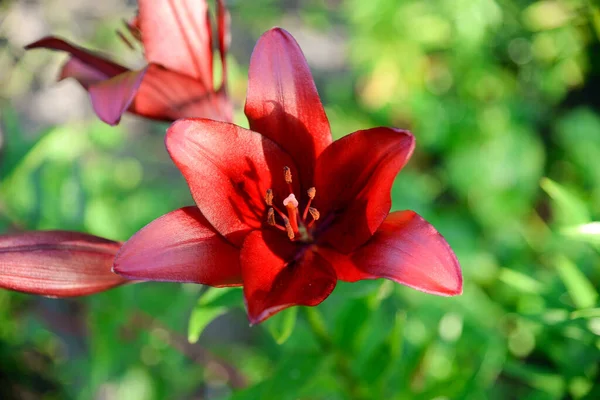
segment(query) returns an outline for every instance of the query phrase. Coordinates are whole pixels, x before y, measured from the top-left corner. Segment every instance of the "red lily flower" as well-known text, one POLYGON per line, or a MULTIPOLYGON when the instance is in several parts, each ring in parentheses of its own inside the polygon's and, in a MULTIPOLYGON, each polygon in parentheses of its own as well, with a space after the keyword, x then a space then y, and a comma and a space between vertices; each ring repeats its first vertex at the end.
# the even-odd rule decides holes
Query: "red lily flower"
POLYGON ((186 119, 175 122, 167 131, 166 148, 186 179, 197 206, 176 210, 152 222, 125 243, 115 258, 114 271, 130 279, 193 282, 214 286, 242 285, 250 322, 257 323, 288 307, 296 305, 315 306, 328 297, 339 279, 346 281, 386 278, 432 294, 453 295, 462 293, 462 278, 458 261, 446 241, 431 225, 411 210, 391 213, 390 191, 394 178, 411 156, 415 140, 409 132, 390 128, 377 128, 358 131, 332 143, 329 124, 304 57, 292 35, 277 27, 264 34, 257 43, 250 62, 249 85, 245 109, 251 131, 232 124, 202 119, 186 119))
MULTIPOLYGON (((131 70, 99 55, 73 45, 57 37, 47 37, 29 45, 25 49, 45 48, 69 52, 71 56, 61 70, 59 80, 69 77, 75 78, 89 93, 94 110, 101 120, 111 125, 116 125, 125 111, 153 119, 172 121, 184 117, 204 117, 225 121, 232 121, 232 106, 226 92, 226 55, 230 41, 229 24, 229 14, 222 0, 217 0, 217 24, 218 44, 222 65, 222 81, 218 90, 213 83, 213 59, 211 23, 207 3, 203 0, 139 0, 139 15, 126 26, 131 35, 142 43, 148 65, 140 70, 131 70)), ((131 47, 133 47, 123 34, 118 32, 119 36, 131 47)))
POLYGON ((120 243, 82 233, 59 231, 36 231, 0 236, 0 287, 32 294, 56 297, 66 297, 87 295, 104 291, 128 281, 110 271, 115 255, 120 247, 120 243))

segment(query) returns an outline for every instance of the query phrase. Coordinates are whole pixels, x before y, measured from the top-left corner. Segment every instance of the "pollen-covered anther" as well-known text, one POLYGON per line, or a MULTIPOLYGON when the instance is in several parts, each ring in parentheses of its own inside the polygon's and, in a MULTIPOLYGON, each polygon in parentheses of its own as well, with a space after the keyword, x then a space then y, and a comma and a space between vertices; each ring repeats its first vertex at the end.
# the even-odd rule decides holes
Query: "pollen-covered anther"
POLYGON ((265 203, 270 206, 272 206, 273 200, 273 191, 272 189, 268 189, 266 192, 265 197, 265 203))
POLYGON ((273 226, 276 225, 274 210, 274 208, 272 207, 270 208, 269 208, 267 216, 267 222, 268 224, 273 226))
MULTIPOLYGON (((302 220, 305 221, 308 215, 310 208, 312 202, 316 195, 316 189, 315 187, 311 187, 307 190, 307 194, 309 198, 308 202, 306 206, 302 215, 302 220)), ((312 211, 311 214, 312 216, 312 211)))
POLYGON ((292 176, 291 169, 287 166, 285 166, 284 169, 284 177, 285 181, 287 184, 291 184, 292 182, 292 176))
POLYGON ((295 238, 295 234, 291 224, 288 218, 285 218, 284 221, 284 225, 289 239, 292 240, 295 238))
POLYGON ((314 220, 318 220, 320 217, 320 213, 316 208, 310 207, 308 210, 314 220))

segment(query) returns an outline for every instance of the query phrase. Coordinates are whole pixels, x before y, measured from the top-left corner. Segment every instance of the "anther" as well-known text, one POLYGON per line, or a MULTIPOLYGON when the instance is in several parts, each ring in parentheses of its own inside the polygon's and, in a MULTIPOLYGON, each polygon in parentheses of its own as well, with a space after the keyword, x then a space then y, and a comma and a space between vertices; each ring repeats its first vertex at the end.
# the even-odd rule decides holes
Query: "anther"
POLYGON ((286 183, 291 184, 292 182, 292 178, 291 169, 287 166, 285 166, 284 169, 284 178, 286 183))
MULTIPOLYGON (((307 217, 312 201, 316 195, 316 187, 312 187, 307 190, 307 192, 309 199, 305 209, 302 215, 302 220, 305 221, 307 217)), ((312 216, 312 211, 311 214, 312 216)))
POLYGON ((288 218, 285 218, 284 221, 286 231, 288 236, 290 240, 293 240, 295 236, 294 231, 288 218))
POLYGON ((268 189, 266 192, 265 197, 265 203, 270 206, 272 206, 273 198, 273 193, 272 189, 268 189))
POLYGON ((276 223, 275 219, 274 210, 272 206, 268 211, 267 220, 268 224, 274 226, 276 223))
POLYGON ((314 220, 318 220, 320 217, 320 212, 315 208, 311 207, 307 210, 309 210, 309 212, 313 218, 314 220))

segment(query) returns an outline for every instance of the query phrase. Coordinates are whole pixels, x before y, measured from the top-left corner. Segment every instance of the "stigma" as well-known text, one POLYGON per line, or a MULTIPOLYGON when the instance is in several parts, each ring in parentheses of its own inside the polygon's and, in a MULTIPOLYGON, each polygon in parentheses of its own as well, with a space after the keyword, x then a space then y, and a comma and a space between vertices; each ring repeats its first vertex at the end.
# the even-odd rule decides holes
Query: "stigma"
POLYGON ((298 202, 294 194, 292 192, 287 198, 283 200, 283 205, 286 207, 290 207, 297 208, 299 203, 298 202))
POLYGON ((283 178, 289 189, 289 194, 282 202, 285 212, 279 209, 275 204, 273 190, 269 189, 266 191, 264 199, 266 204, 269 208, 267 214, 267 223, 279 230, 286 233, 289 239, 292 241, 312 242, 311 228, 320 217, 319 210, 310 206, 316 195, 316 190, 313 186, 307 190, 308 201, 302 213, 299 210, 299 202, 294 193, 293 193, 291 168, 285 166, 283 172, 283 178), (278 223, 277 215, 282 224, 278 223))

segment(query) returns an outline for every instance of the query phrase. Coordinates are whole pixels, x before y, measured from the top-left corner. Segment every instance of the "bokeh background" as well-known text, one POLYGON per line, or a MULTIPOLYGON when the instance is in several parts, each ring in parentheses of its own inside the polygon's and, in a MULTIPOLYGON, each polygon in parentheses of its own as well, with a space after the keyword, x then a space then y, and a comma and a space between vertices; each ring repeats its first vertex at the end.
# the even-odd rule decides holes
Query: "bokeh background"
MULTIPOLYGON (((230 67, 231 92, 237 108, 236 123, 248 125, 242 113, 249 56, 259 34, 277 24, 296 36, 311 66, 336 138, 362 128, 384 125, 412 129, 418 141, 414 157, 393 185, 393 209, 413 209, 431 221, 455 249, 464 271, 464 294, 456 298, 439 298, 382 280, 340 285, 318 309, 322 331, 315 336, 302 312, 288 311, 255 328, 248 327, 239 290, 216 291, 193 285, 147 283, 127 286, 87 298, 68 300, 46 299, 0 290, 0 398, 5 399, 488 399, 600 399, 600 312, 597 289, 600 279, 600 217, 600 10, 592 0, 403 0, 253 1, 229 0, 233 33, 230 67)), ((99 49, 128 66, 143 65, 141 54, 129 50, 114 33, 136 11, 134 1, 4 0, 0 5, 0 232, 40 229, 71 229, 123 241, 155 217, 192 202, 186 184, 163 149, 165 125, 126 115, 119 127, 108 127, 95 118, 85 92, 73 81, 54 82, 65 55, 43 50, 24 52, 23 46, 49 33, 57 34, 89 48, 99 49)))

